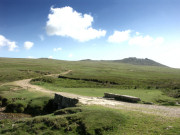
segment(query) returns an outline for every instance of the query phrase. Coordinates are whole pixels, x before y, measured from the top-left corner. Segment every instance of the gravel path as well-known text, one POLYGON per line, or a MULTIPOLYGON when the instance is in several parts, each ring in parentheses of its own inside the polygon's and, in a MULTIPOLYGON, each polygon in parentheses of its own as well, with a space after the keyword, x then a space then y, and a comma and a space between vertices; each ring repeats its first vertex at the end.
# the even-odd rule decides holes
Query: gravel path
MULTIPOLYGON (((137 111, 145 113, 158 115, 162 116, 173 117, 180 117, 180 107, 176 107, 152 105, 140 104, 123 102, 119 101, 110 100, 102 98, 96 97, 91 97, 78 95, 69 93, 61 92, 56 92, 43 88, 39 86, 30 84, 31 79, 24 79, 26 80, 22 80, 14 82, 14 84, 20 86, 25 89, 27 89, 31 91, 39 91, 44 93, 53 94, 57 93, 67 97, 75 98, 79 99, 79 102, 86 105, 101 105, 107 107, 118 109, 122 109, 126 110, 137 111)), ((68 71, 61 74, 62 76, 71 72, 71 70, 68 71)))

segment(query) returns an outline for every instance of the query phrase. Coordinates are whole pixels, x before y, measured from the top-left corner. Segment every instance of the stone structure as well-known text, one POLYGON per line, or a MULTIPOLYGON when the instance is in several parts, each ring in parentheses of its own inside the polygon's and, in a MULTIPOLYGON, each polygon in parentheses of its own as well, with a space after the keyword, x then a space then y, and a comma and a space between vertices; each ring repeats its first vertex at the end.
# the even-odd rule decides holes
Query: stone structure
POLYGON ((75 107, 76 105, 79 101, 78 99, 66 97, 59 94, 55 94, 54 101, 54 102, 58 107, 58 109, 66 108, 67 107, 75 107))
POLYGON ((135 102, 141 101, 141 99, 137 97, 130 96, 126 95, 122 95, 110 93, 104 93, 104 97, 107 98, 114 98, 116 100, 123 101, 132 102, 137 103, 135 102))

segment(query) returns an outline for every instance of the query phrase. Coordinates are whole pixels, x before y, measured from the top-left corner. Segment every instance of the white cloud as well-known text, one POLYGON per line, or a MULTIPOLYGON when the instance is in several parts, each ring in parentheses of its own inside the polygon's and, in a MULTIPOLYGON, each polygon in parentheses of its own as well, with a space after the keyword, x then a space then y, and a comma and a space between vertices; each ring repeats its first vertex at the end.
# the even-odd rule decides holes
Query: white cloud
POLYGON ((39 35, 40 40, 43 41, 44 41, 44 36, 43 35, 39 35))
POLYGON ((158 37, 154 38, 148 35, 144 36, 138 32, 136 32, 134 36, 131 36, 132 31, 131 30, 128 30, 124 31, 114 31, 114 34, 110 36, 109 35, 108 42, 115 43, 121 43, 125 41, 128 41, 128 44, 131 45, 135 45, 144 47, 149 46, 161 45, 164 41, 163 37, 158 37))
POLYGON ((68 57, 71 57, 69 58, 73 57, 73 54, 69 54, 68 57))
POLYGON ((56 51, 61 51, 63 49, 61 48, 54 48, 53 51, 58 52, 56 51))
POLYGON ((47 58, 52 59, 53 59, 53 56, 50 56, 47 58))
POLYGON ((27 41, 25 42, 24 43, 24 47, 28 50, 32 48, 34 44, 33 42, 27 41))
POLYGON ((70 37, 79 41, 82 42, 88 41, 92 39, 99 38, 106 35, 106 31, 101 29, 97 30, 92 28, 93 17, 91 15, 78 13, 77 11, 73 10, 74 9, 70 7, 54 8, 52 6, 51 11, 52 12, 48 15, 48 19, 49 19, 46 24, 46 31, 48 35, 54 35, 66 37, 70 37))
POLYGON ((113 35, 109 36, 108 41, 108 42, 115 43, 120 43, 128 40, 130 37, 131 30, 127 30, 125 31, 114 31, 113 35))
POLYGON ((2 35, 0 35, 0 47, 4 47, 7 46, 9 51, 14 51, 15 49, 15 48, 19 47, 15 44, 17 43, 13 41, 11 41, 7 39, 2 35))
POLYGON ((28 56, 27 58, 32 59, 36 59, 32 56, 28 56))
POLYGON ((161 37, 153 38, 150 36, 149 35, 145 36, 139 35, 141 36, 135 36, 131 38, 130 37, 129 44, 131 45, 146 46, 150 46, 159 45, 163 43, 164 41, 165 40, 161 37))

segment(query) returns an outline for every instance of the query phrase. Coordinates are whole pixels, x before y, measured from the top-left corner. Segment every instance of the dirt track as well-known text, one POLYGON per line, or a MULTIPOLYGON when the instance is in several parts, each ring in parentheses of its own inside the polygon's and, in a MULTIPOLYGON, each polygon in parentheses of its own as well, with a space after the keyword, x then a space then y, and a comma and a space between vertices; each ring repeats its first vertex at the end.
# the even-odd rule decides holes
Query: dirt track
MULTIPOLYGON (((22 80, 14 82, 14 84, 20 86, 25 89, 27 89, 31 91, 39 91, 44 93, 53 94, 57 93, 67 97, 75 98, 79 99, 79 102, 86 105, 101 105, 107 107, 118 109, 122 109, 126 110, 137 111, 145 113, 158 115, 162 116, 173 117, 180 117, 180 107, 172 107, 153 105, 139 104, 122 102, 118 101, 103 99, 105 98, 92 97, 82 96, 74 94, 62 92, 56 92, 43 88, 42 87, 30 84, 31 79, 24 79, 26 80, 22 80)), ((61 74, 63 75, 67 74, 71 72, 71 70, 68 71, 61 74)), ((53 74, 52 76, 54 76, 53 74)))

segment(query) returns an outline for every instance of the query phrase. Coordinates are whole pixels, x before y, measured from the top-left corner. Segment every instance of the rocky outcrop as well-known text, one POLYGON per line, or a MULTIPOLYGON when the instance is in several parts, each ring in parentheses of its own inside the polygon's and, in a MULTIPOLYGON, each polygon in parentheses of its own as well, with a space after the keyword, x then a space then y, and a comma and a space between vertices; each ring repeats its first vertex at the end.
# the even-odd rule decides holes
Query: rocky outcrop
POLYGON ((137 103, 135 102, 141 101, 141 99, 137 97, 130 96, 126 95, 122 95, 110 93, 104 93, 104 97, 107 98, 112 98, 110 99, 114 98, 116 100, 123 101, 132 102, 137 103))
POLYGON ((79 101, 78 99, 66 97, 59 94, 55 94, 54 101, 54 102, 58 107, 58 109, 66 108, 67 107, 75 107, 76 105, 79 101))

